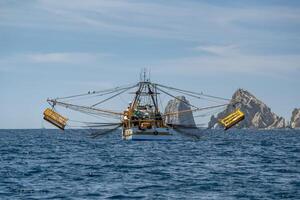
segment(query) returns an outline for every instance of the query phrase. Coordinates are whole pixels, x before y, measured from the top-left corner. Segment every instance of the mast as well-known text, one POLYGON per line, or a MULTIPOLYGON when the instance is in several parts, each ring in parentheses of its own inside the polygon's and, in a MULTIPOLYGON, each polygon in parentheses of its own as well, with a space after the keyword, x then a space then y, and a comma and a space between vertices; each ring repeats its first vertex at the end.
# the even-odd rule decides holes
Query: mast
POLYGON ((140 74, 140 82, 137 84, 139 85, 138 89, 135 93, 135 96, 130 108, 132 111, 140 106, 151 106, 153 109, 152 113, 153 111, 154 116, 158 116, 156 115, 159 114, 157 91, 156 84, 151 83, 150 78, 150 73, 148 78, 147 76, 148 74, 146 69, 143 69, 140 74))

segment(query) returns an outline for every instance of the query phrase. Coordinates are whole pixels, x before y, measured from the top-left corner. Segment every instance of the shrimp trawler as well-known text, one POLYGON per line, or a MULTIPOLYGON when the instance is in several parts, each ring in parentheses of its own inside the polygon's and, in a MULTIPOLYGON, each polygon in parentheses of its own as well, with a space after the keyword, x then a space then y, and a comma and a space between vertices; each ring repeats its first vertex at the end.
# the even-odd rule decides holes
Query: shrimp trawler
MULTIPOLYGON (((82 128, 89 131, 93 138, 103 136, 121 129, 122 140, 170 140, 177 134, 185 136, 191 136, 189 129, 199 130, 198 124, 188 125, 169 119, 175 116, 179 116, 188 113, 193 113, 202 112, 202 114, 193 117, 203 117, 224 108, 229 105, 234 105, 238 102, 232 102, 228 99, 181 89, 175 88, 152 82, 146 76, 145 70, 139 82, 131 85, 98 91, 90 91, 86 93, 51 99, 46 100, 52 106, 44 111, 44 119, 59 128, 63 130, 67 127, 71 128, 82 128), (127 95, 133 99, 126 106, 124 111, 115 111, 111 109, 104 109, 104 104, 119 97, 124 100, 120 95, 127 95), (164 95, 186 105, 188 109, 169 112, 162 112, 165 106, 160 98, 164 95), (97 122, 76 120, 70 119, 59 114, 57 110, 58 106, 69 110, 78 112, 85 115, 84 119, 91 118, 97 118, 97 122), (185 95, 198 100, 206 100, 214 104, 200 107, 178 98, 173 92, 185 95), (84 105, 73 103, 73 101, 91 100, 84 105)), ((225 130, 233 126, 244 119, 244 113, 238 109, 219 121, 223 125, 225 130)))
POLYGON ((163 119, 163 115, 160 111, 158 105, 158 91, 156 85, 148 81, 141 81, 135 94, 133 101, 124 112, 122 124, 123 124, 122 134, 122 138, 128 140, 162 140, 171 139, 172 135, 171 129, 167 126, 163 119))

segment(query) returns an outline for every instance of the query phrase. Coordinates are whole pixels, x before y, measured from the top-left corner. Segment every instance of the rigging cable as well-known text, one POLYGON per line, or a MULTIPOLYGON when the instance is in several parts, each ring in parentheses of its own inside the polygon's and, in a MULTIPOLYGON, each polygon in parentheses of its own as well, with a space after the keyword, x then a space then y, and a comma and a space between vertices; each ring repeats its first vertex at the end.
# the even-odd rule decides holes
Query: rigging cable
POLYGON ((96 103, 91 106, 92 109, 94 107, 109 100, 117 96, 118 96, 123 93, 129 90, 130 89, 134 88, 135 87, 137 86, 135 84, 134 86, 126 88, 120 92, 116 94, 115 94, 108 98, 96 103))
POLYGON ((201 91, 201 93, 185 90, 172 87, 159 84, 154 83, 157 85, 161 87, 163 87, 169 89, 180 91, 189 93, 197 95, 204 96, 211 98, 223 100, 228 101, 230 101, 230 99, 219 97, 206 94, 202 93, 201 91))
POLYGON ((99 114, 99 113, 107 115, 117 115, 121 116, 124 114, 118 112, 106 110, 96 108, 92 108, 90 107, 77 105, 61 102, 54 100, 49 99, 46 101, 51 102, 56 105, 57 105, 70 109, 82 112, 93 113, 99 114))
POLYGON ((222 105, 218 105, 206 107, 195 109, 184 110, 176 112, 170 113, 166 113, 162 116, 172 115, 175 115, 180 113, 191 112, 201 111, 210 109, 222 107, 230 104, 220 104, 222 105))
POLYGON ((165 91, 158 87, 157 88, 157 89, 166 94, 184 103, 187 105, 188 105, 197 109, 201 109, 200 108, 189 103, 183 100, 182 100, 179 98, 165 91))
POLYGON ((202 97, 192 94, 178 90, 172 90, 182 94, 193 97, 199 99, 201 99, 216 103, 221 103, 218 101, 214 100, 203 97, 202 97))
POLYGON ((130 87, 136 86, 136 84, 132 85, 134 84, 130 84, 128 87, 128 85, 124 86, 120 86, 113 88, 103 90, 95 91, 90 92, 90 91, 87 93, 85 93, 74 95, 69 96, 61 97, 56 98, 56 100, 68 99, 73 98, 79 97, 83 96, 92 95, 103 93, 111 92, 113 91, 117 91, 130 87))
POLYGON ((97 138, 97 137, 106 135, 113 132, 122 126, 122 125, 123 124, 119 125, 114 128, 103 132, 103 130, 96 132, 92 133, 91 136, 93 138, 97 138))

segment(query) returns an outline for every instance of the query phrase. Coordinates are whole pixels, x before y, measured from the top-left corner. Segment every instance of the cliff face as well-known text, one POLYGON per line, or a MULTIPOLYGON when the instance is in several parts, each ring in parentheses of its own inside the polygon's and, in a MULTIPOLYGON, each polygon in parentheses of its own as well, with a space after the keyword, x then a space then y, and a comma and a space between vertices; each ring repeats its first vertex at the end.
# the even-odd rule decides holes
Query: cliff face
POLYGON ((245 119, 235 126, 235 128, 257 128, 262 129, 285 128, 285 122, 284 118, 280 117, 273 113, 269 107, 253 95, 247 91, 242 89, 238 89, 232 96, 231 102, 241 102, 237 104, 235 108, 231 105, 227 106, 225 110, 217 115, 217 117, 213 116, 208 124, 209 128, 221 128, 217 120, 224 117, 235 110, 236 108, 240 108, 245 114, 245 119))
MULTIPOLYGON (((180 113, 177 114, 171 115, 166 116, 166 123, 171 124, 175 124, 187 126, 195 126, 195 123, 192 111, 188 112, 180 113)), ((183 96, 178 96, 177 99, 170 100, 167 105, 165 109, 165 113, 172 113, 185 110, 191 110, 191 107, 187 104, 185 103, 189 103, 187 99, 183 96)))
POLYGON ((290 123, 291 128, 300 128, 300 108, 296 109, 294 109, 292 113, 292 115, 290 123))

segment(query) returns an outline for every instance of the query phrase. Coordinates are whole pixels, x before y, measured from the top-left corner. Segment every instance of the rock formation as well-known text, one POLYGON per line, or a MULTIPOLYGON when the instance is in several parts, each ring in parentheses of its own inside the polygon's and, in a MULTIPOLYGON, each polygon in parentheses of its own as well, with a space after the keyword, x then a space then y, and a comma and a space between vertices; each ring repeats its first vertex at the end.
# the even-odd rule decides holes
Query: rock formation
POLYGON ((269 107, 261 101, 259 100, 253 95, 247 91, 242 89, 238 89, 232 96, 231 103, 238 102, 235 107, 231 105, 227 106, 225 110, 217 115, 217 117, 213 116, 208 124, 209 128, 221 128, 217 120, 226 116, 232 112, 237 108, 240 108, 245 114, 245 119, 235 126, 235 128, 243 128, 266 129, 281 128, 285 128, 285 122, 284 118, 280 117, 273 113, 269 107))
MULTIPOLYGON (((191 126, 196 127, 192 111, 188 111, 190 112, 185 112, 166 116, 166 123, 171 124, 175 124, 187 126, 191 126)), ((177 99, 170 100, 167 105, 165 109, 165 114, 168 113, 172 113, 185 110, 191 110, 191 107, 187 104, 189 104, 188 100, 183 96, 178 96, 177 99)))
POLYGON ((290 127, 293 128, 300 128, 300 108, 296 109, 298 108, 295 108, 292 113, 292 115, 290 123, 290 127))

